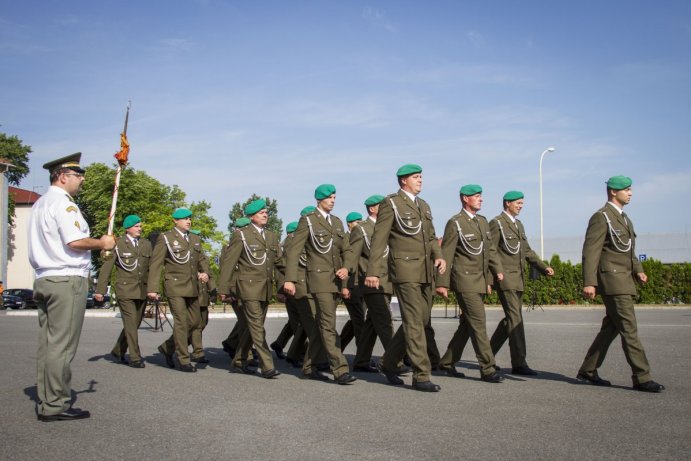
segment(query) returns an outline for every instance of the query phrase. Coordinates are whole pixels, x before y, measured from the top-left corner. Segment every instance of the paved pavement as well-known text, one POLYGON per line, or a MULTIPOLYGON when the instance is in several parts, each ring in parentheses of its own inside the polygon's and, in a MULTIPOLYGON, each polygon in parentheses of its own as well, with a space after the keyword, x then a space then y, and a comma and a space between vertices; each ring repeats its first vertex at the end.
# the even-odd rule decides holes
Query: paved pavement
MULTIPOLYGON (((599 326, 604 310, 581 308, 550 308, 525 314, 530 366, 542 372, 535 379, 508 375, 504 384, 481 383, 472 348, 467 347, 460 365, 468 378, 433 377, 443 390, 431 395, 411 390, 409 375, 403 388, 388 386, 383 375, 357 374, 360 380, 350 387, 303 380, 283 361, 275 360, 283 375, 273 381, 229 372, 229 362, 219 345, 236 320, 214 317, 204 334, 210 365, 193 375, 168 369, 155 347, 171 333, 166 324, 164 332, 140 329, 141 346, 148 366, 140 370, 113 363, 107 354, 121 327, 120 319, 112 317, 87 317, 78 352, 72 365, 75 406, 91 410, 92 418, 83 421, 42 423, 34 415, 37 317, 0 314, 0 403, 2 410, 0 460, 175 459, 293 459, 297 460, 380 459, 691 459, 691 309, 638 309, 639 331, 656 379, 668 388, 664 393, 653 395, 630 390, 630 370, 616 340, 600 373, 614 383, 610 389, 578 384, 573 377, 599 326)), ((442 354, 458 321, 443 317, 444 310, 436 310, 433 322, 442 354)), ((268 338, 274 339, 286 319, 267 319, 268 338)), ((487 309, 490 331, 501 317, 500 309, 487 309)), ((507 346, 498 353, 497 362, 504 367, 510 366, 507 346)), ((345 351, 352 361, 354 344, 345 351)))

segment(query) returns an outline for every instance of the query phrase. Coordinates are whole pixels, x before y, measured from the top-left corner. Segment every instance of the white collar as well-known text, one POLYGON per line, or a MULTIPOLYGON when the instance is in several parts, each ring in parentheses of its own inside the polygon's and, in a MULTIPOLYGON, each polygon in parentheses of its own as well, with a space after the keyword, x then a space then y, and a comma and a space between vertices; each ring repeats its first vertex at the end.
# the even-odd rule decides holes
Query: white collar
POLYGON ((462 208, 462 211, 471 219, 475 218, 476 215, 474 214, 472 214, 464 208, 462 208))
POLYGON ((514 223, 516 223, 516 218, 509 213, 507 213, 504 209, 503 213, 514 223))
POLYGON ((410 192, 403 189, 400 189, 400 191, 401 191, 408 196, 411 200, 411 201, 416 202, 416 195, 415 195, 410 192))
POLYGON ((609 206, 610 205, 621 214, 623 213, 623 209, 617 206, 617 205, 610 201, 608 201, 609 206))
POLYGON ((368 219, 373 222, 372 223, 376 224, 376 217, 374 217, 370 215, 367 219, 368 219))

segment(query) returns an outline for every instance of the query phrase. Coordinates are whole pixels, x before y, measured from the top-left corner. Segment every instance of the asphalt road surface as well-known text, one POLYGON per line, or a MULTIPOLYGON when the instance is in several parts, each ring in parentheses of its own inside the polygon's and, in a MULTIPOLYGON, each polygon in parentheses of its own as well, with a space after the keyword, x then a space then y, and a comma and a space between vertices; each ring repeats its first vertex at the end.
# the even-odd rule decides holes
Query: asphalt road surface
MULTIPOLYGON (((167 324, 162 332, 141 328, 140 345, 148 366, 141 370, 114 363, 108 354, 121 328, 120 318, 86 318, 77 356, 72 364, 75 406, 89 410, 93 416, 87 420, 43 423, 35 418, 35 396, 37 317, 0 313, 0 402, 2 413, 0 460, 77 460, 126 459, 165 460, 286 459, 290 460, 395 459, 676 459, 691 459, 691 309, 638 308, 639 333, 650 362, 654 379, 668 387, 661 395, 631 391, 630 369, 616 339, 599 374, 613 383, 610 389, 581 384, 574 380, 577 370, 600 325, 603 309, 551 308, 525 313, 529 365, 541 373, 536 377, 507 376, 504 384, 481 383, 472 347, 468 344, 458 368, 467 374, 465 380, 438 375, 432 378, 443 389, 431 394, 411 390, 411 376, 405 376, 405 387, 390 387, 382 374, 357 373, 358 381, 349 387, 300 379, 300 372, 277 358, 275 362, 282 375, 275 380, 229 372, 229 360, 219 346, 236 320, 213 317, 203 337, 210 364, 193 375, 169 369, 155 347, 171 334, 167 324)), ((443 317, 445 311, 436 309, 433 320, 438 346, 443 353, 458 321, 443 317)), ((266 324, 269 343, 275 338, 286 319, 268 318, 266 324)), ((500 309, 487 309, 489 334, 503 314, 500 309)), ((497 354, 497 363, 510 372, 508 344, 497 354)), ((351 343, 345 353, 352 362, 356 347, 351 343)), ((382 354, 380 344, 374 354, 382 354)))

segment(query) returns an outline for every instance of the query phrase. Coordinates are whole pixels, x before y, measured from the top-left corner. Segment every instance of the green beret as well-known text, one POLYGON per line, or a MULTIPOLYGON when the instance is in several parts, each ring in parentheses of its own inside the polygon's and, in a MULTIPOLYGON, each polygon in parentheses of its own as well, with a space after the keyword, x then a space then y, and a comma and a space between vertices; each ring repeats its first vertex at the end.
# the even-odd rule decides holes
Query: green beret
POLYGON ((336 193, 336 189, 334 185, 330 184, 323 184, 318 186, 315 190, 314 196, 316 200, 322 200, 336 193))
POLYGON ((524 194, 522 192, 518 191, 509 191, 504 194, 503 199, 505 201, 513 201, 517 200, 522 199, 524 198, 524 194))
POLYGON ((190 229, 189 232, 196 235, 201 235, 201 231, 196 229, 190 229))
POLYGON ((362 214, 361 214, 357 212, 350 212, 346 217, 347 224, 348 223, 355 221, 360 221, 363 219, 362 214))
POLYGON ((286 227, 286 231, 287 233, 291 233, 295 232, 298 226, 298 222, 296 221, 292 221, 294 222, 290 222, 286 227))
POLYGON ((463 186, 462 186, 460 190, 460 195, 467 196, 471 196, 480 193, 482 193, 482 188, 480 185, 472 184, 468 184, 463 186))
POLYGON ((244 209, 245 216, 252 216, 262 210, 266 208, 266 201, 263 199, 257 199, 248 204, 244 209))
POLYGON ((301 210, 300 215, 303 216, 304 216, 316 210, 316 207, 311 205, 309 206, 307 206, 301 210))
POLYGON ((620 175, 618 176, 614 176, 609 179, 606 184, 609 189, 617 190, 621 190, 629 188, 632 184, 632 179, 625 176, 620 175))
POLYGON ((422 167, 418 165, 414 164, 408 164, 401 166, 397 171, 396 175, 399 177, 406 176, 422 172, 422 167))
POLYGON ((82 174, 86 171, 80 167, 81 152, 75 153, 50 162, 44 164, 43 168, 48 170, 52 172, 53 171, 61 169, 69 169, 81 174, 82 174))
POLYGON ((186 208, 178 208, 173 212, 172 217, 175 219, 182 219, 187 218, 192 216, 192 211, 186 208))
POLYGON ((251 222, 249 218, 245 217, 241 217, 235 221, 235 226, 237 229, 242 228, 250 224, 251 222))
POLYGON ((124 229, 128 229, 133 226, 141 222, 141 218, 136 215, 128 215, 123 221, 123 227, 124 229))
POLYGON ((373 195, 369 197, 364 202, 365 206, 373 206, 378 204, 384 200, 386 198, 382 195, 373 195))

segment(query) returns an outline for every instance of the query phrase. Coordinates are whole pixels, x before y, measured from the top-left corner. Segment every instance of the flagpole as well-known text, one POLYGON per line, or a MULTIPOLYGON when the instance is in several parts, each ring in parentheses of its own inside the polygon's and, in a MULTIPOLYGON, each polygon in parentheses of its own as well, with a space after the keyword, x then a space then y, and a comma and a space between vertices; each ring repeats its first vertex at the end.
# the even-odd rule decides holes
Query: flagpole
MULTIPOLYGON (((128 162, 128 156, 130 147, 127 138, 127 133, 129 113, 131 105, 131 101, 128 101, 123 131, 121 134, 121 149, 114 156, 118 162, 116 170, 111 208, 108 219, 108 226, 107 235, 113 235, 114 221, 117 205, 120 180, 122 171, 128 162)), ((103 251, 103 258, 106 259, 112 257, 112 251, 103 251)))

